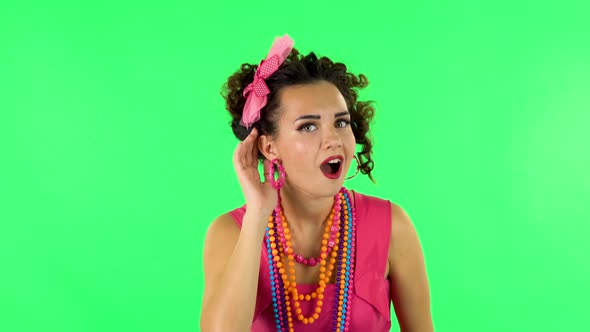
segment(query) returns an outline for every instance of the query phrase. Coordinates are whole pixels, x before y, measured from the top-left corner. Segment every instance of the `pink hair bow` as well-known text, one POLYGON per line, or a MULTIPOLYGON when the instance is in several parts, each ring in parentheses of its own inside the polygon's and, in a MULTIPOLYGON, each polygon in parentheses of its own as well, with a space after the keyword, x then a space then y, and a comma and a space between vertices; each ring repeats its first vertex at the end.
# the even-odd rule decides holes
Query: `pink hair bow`
POLYGON ((275 38, 272 46, 266 58, 262 60, 255 73, 253 82, 246 87, 243 92, 243 96, 247 98, 242 115, 241 124, 248 128, 255 122, 260 119, 260 110, 267 104, 267 95, 271 92, 265 82, 265 79, 272 75, 280 66, 291 52, 294 42, 286 33, 284 36, 275 38))

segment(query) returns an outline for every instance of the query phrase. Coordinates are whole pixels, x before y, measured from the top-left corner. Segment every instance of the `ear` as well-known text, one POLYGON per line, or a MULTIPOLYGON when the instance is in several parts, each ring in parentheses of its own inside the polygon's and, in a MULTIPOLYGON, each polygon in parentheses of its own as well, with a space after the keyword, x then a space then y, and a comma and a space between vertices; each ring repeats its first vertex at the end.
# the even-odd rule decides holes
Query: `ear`
POLYGON ((266 135, 260 135, 259 139, 258 140, 258 146, 259 150, 267 159, 271 160, 275 158, 279 158, 278 150, 276 146, 276 141, 271 138, 270 136, 266 135))

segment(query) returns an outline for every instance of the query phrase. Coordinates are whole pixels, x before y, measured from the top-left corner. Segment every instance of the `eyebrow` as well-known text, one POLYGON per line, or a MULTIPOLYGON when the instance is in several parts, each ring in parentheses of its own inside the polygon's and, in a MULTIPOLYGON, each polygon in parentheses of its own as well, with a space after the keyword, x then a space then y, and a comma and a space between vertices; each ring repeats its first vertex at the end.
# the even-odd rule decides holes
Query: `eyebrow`
MULTIPOLYGON (((319 115, 303 115, 301 116, 300 116, 293 121, 294 122, 301 120, 308 119, 319 119, 322 117, 319 115)), ((334 116, 335 118, 348 115, 351 114, 347 111, 343 112, 340 112, 335 114, 334 116)))

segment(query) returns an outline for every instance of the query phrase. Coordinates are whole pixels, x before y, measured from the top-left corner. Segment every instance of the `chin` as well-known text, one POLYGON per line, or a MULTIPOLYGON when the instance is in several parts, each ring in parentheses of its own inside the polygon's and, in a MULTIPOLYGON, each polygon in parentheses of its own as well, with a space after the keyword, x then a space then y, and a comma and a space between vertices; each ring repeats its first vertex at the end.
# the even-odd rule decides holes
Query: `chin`
POLYGON ((340 190, 343 185, 343 181, 340 179, 336 180, 330 180, 330 181, 328 185, 324 185, 322 189, 323 193, 327 196, 333 196, 337 194, 340 190))

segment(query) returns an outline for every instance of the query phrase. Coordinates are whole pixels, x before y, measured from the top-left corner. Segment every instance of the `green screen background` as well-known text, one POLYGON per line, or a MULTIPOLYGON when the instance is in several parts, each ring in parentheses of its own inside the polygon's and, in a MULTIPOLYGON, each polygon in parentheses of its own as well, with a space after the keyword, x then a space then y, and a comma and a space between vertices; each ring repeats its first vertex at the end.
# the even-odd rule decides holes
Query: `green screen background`
MULTIPOLYGON (((365 1, 251 3, 234 1, 100 2, 26 1, 0 5, 0 263, 0 331, 197 331, 203 290, 202 253, 205 231, 215 217, 244 203, 230 158, 236 145, 219 90, 225 79, 244 62, 257 63, 266 55, 274 37, 288 33, 301 51, 318 53, 346 63, 352 72, 366 74, 371 84, 360 97, 377 101, 373 131, 376 186, 361 174, 344 185, 363 193, 389 199, 403 207, 413 220, 422 241, 431 289, 433 317, 436 331, 581 331, 589 326, 588 304, 590 273, 588 237, 590 216, 590 7, 586 1, 514 2, 432 1, 408 4, 365 1)), ((393 331, 399 330, 392 310, 393 331)))

